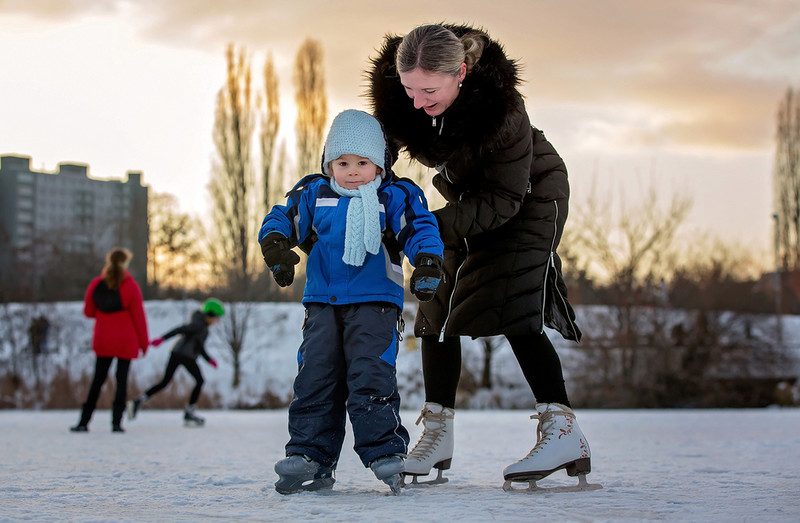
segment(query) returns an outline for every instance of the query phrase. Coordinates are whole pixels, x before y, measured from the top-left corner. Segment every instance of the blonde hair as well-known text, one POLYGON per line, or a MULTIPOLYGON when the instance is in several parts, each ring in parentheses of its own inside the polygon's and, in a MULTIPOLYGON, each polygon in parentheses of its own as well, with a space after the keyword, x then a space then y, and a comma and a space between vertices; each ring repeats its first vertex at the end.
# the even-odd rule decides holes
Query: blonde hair
POLYGON ((106 254, 106 263, 103 269, 102 275, 108 288, 114 290, 118 289, 124 277, 125 271, 132 257, 132 253, 127 249, 119 247, 114 247, 106 254))
POLYGON ((485 42, 483 32, 473 31, 465 34, 459 38, 453 31, 441 25, 423 25, 414 29, 403 38, 397 50, 395 62, 398 71, 403 73, 419 68, 425 71, 437 73, 444 73, 454 76, 458 75, 462 63, 466 63, 468 75, 482 55, 485 42))

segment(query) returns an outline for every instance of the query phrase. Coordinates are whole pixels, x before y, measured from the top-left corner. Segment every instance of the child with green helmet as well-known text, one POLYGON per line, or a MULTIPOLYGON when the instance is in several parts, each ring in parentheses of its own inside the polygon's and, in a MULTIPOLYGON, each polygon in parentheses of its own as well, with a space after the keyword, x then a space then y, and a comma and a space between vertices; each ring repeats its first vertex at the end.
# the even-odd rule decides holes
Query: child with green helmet
POLYGON ((142 396, 128 402, 127 409, 129 419, 134 419, 140 407, 151 397, 165 388, 173 378, 175 372, 179 366, 184 366, 196 381, 195 386, 192 391, 184 413, 184 424, 188 426, 202 426, 205 420, 196 414, 196 404, 199 398, 204 380, 199 367, 196 361, 198 356, 202 356, 212 367, 217 368, 217 362, 209 356, 205 349, 205 343, 210 327, 217 323, 225 313, 224 305, 218 299, 208 298, 203 304, 201 309, 193 312, 189 323, 174 328, 162 336, 151 341, 151 345, 157 347, 165 340, 180 334, 181 338, 173 347, 162 380, 148 389, 142 396))

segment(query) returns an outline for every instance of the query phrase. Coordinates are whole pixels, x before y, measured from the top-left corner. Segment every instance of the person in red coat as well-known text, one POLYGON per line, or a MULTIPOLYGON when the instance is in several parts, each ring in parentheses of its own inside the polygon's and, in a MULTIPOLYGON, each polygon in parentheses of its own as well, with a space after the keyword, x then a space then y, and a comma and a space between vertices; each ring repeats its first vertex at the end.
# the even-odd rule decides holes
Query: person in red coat
POLYGON ((117 358, 116 377, 116 389, 112 412, 112 432, 124 432, 121 422, 127 399, 127 381, 131 361, 146 353, 149 342, 148 331, 141 290, 127 269, 133 255, 126 248, 112 248, 106 256, 106 263, 101 275, 93 279, 87 289, 84 300, 84 314, 90 318, 95 318, 93 337, 93 349, 97 357, 94 377, 86 400, 83 404, 79 423, 69 430, 76 432, 88 432, 88 424, 96 407, 97 401, 113 360, 117 358))

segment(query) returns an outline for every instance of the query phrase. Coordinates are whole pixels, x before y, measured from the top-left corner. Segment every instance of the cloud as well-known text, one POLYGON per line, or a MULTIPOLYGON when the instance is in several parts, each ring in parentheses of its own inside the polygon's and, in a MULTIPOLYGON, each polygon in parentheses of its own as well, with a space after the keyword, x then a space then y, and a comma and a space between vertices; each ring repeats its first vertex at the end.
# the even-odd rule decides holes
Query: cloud
POLYGON ((609 128, 629 146, 658 144, 671 147, 747 150, 770 148, 775 110, 787 86, 800 87, 800 13, 795 0, 769 0, 756 3, 745 0, 645 2, 634 0, 574 0, 566 2, 464 0, 454 4, 414 0, 377 7, 372 0, 297 0, 290 2, 191 0, 141 0, 134 2, 103 0, 0 0, 1 11, 53 20, 114 13, 129 17, 145 40, 222 56, 228 42, 236 43, 259 55, 252 65, 259 71, 261 56, 272 52, 284 92, 290 92, 293 57, 305 37, 315 38, 323 44, 330 98, 352 106, 363 104, 362 72, 386 33, 403 34, 418 24, 437 22, 470 23, 484 27, 523 65, 524 91, 530 107, 581 108, 586 112, 581 124, 585 129, 609 128))
POLYGON ((107 1, 103 0, 0 0, 0 12, 7 15, 11 14, 24 15, 36 19, 42 19, 48 21, 63 21, 80 16, 90 14, 110 14, 116 11, 118 3, 112 0, 107 1))

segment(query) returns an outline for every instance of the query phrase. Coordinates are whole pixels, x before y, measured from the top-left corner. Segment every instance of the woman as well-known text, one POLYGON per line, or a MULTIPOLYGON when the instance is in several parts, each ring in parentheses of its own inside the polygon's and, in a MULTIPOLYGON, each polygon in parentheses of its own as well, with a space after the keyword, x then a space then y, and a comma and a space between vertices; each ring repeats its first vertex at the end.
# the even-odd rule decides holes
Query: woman
POLYGON ((114 248, 106 255, 106 263, 101 275, 91 281, 84 298, 84 315, 95 320, 93 339, 93 349, 97 357, 94 377, 82 410, 79 423, 69 430, 76 432, 88 432, 88 425, 96 406, 101 389, 113 360, 117 358, 116 377, 116 389, 112 413, 112 432, 124 433, 121 423, 126 403, 128 374, 131 360, 146 352, 149 342, 147 325, 140 288, 127 270, 132 254, 125 248, 114 248))
POLYGON ((404 148, 411 158, 437 170, 432 182, 448 203, 435 212, 445 246, 445 278, 433 301, 420 304, 414 331, 421 340, 426 399, 420 418, 425 430, 406 460, 406 475, 428 475, 433 467, 439 471, 435 482, 443 482, 442 470, 450 468, 453 450, 453 423, 456 391, 461 369, 460 336, 506 336, 535 397, 539 423, 537 443, 529 455, 504 469, 506 481, 534 481, 562 468, 581 478, 590 471, 590 451, 570 408, 559 357, 544 331, 544 325, 555 329, 566 339, 579 341, 581 337, 560 271, 562 263, 556 252, 567 216, 569 189, 565 164, 541 131, 531 126, 520 92, 517 63, 507 58, 501 45, 482 31, 467 26, 429 25, 417 27, 403 38, 388 35, 368 74, 370 99, 376 116, 384 125, 395 153, 404 148))

